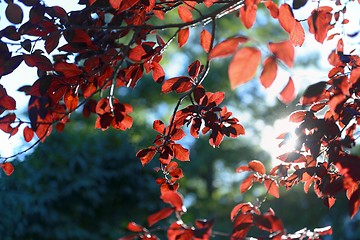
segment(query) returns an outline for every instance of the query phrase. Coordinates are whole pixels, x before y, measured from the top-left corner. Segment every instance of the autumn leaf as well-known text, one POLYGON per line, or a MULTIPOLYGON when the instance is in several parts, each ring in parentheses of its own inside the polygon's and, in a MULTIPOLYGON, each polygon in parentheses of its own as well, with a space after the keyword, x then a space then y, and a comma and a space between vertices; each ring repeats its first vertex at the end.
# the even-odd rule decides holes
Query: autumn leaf
POLYGON ((278 183, 274 180, 270 179, 265 179, 264 181, 264 185, 268 193, 273 196, 277 198, 279 198, 279 187, 278 183))
POLYGON ((79 102, 79 100, 78 96, 70 91, 68 92, 64 95, 64 101, 67 108, 69 112, 70 112, 74 111, 77 107, 79 102))
POLYGON ((303 28, 300 22, 296 20, 294 24, 294 26, 291 32, 290 33, 290 39, 294 46, 299 46, 301 47, 305 40, 305 33, 303 28))
POLYGON ((250 29, 253 25, 256 19, 256 13, 258 6, 257 8, 256 0, 245 0, 245 3, 243 7, 241 8, 240 9, 240 17, 241 21, 247 29, 250 29))
POLYGON ((234 57, 230 63, 228 70, 231 88, 234 89, 239 86, 249 81, 253 78, 260 63, 261 59, 261 52, 257 48, 251 47, 244 47, 237 52, 234 57))
POLYGON ((216 58, 225 57, 227 56, 235 53, 239 44, 244 43, 248 41, 248 38, 240 36, 238 37, 229 38, 221 42, 214 47, 210 52, 208 59, 210 60, 216 58))
POLYGON ((14 168, 12 164, 8 162, 4 162, 6 163, 2 163, 1 166, 6 175, 9 176, 14 172, 14 168))
POLYGON ((150 215, 147 219, 149 227, 150 227, 159 221, 164 219, 170 216, 174 211, 174 209, 172 208, 165 208, 155 213, 150 215))
POLYGON ((257 160, 251 160, 253 161, 249 162, 248 166, 254 171, 262 175, 266 173, 266 170, 264 164, 257 160))
POLYGON ((268 57, 264 62, 264 66, 262 72, 260 76, 260 81, 262 85, 266 88, 270 87, 276 78, 277 72, 278 67, 276 62, 276 58, 272 57, 268 57))
POLYGON ((326 6, 322 6, 317 9, 312 11, 311 15, 307 20, 309 27, 309 32, 315 34, 315 38, 318 42, 323 43, 326 38, 327 34, 328 31, 334 27, 330 24, 332 17, 331 10, 332 12, 332 7, 326 6))
POLYGON ((26 142, 30 142, 33 138, 34 137, 34 133, 33 129, 29 128, 31 127, 26 126, 23 131, 23 135, 26 142))
POLYGON ((285 41, 276 43, 269 43, 269 48, 270 50, 276 57, 277 58, 281 60, 289 67, 293 67, 294 56, 294 52, 295 52, 293 44, 288 40, 289 41, 285 41))
POLYGON ((178 44, 180 48, 187 42, 190 34, 190 32, 189 28, 185 28, 180 30, 179 29, 178 36, 178 44))
POLYGON ((251 175, 250 175, 243 180, 240 186, 240 192, 243 193, 247 191, 252 187, 254 176, 252 173, 251 175))
POLYGON ((287 84, 284 88, 280 93, 280 97, 279 95, 280 100, 286 104, 290 104, 295 98, 295 88, 294 83, 291 77, 290 76, 287 84))
POLYGON ((122 2, 122 0, 109 0, 109 2, 112 8, 117 9, 119 9, 122 2))
POLYGON ((279 13, 279 9, 277 5, 272 1, 264 1, 263 3, 270 12, 271 16, 276 19, 277 17, 278 19, 279 13))
POLYGON ((178 160, 183 161, 189 161, 189 150, 181 146, 183 145, 180 144, 174 144, 172 145, 174 152, 175 156, 178 160))
POLYGON ((56 63, 54 66, 54 70, 58 72, 60 72, 65 75, 64 76, 68 78, 77 76, 81 74, 82 74, 82 70, 78 68, 75 64, 71 63, 61 62, 60 63, 56 63))
POLYGON ((178 193, 173 191, 167 191, 163 193, 160 198, 166 203, 168 203, 174 207, 176 211, 182 211, 183 209, 183 200, 182 196, 178 193))
POLYGON ((129 222, 127 226, 127 228, 129 231, 136 232, 141 232, 143 231, 143 227, 139 225, 134 222, 129 222))
POLYGON ((207 30, 203 29, 200 35, 200 43, 205 52, 208 53, 210 51, 210 47, 212 39, 212 36, 207 30))
POLYGON ((296 20, 295 20, 291 7, 287 4, 282 4, 279 9, 279 22, 283 29, 290 34, 292 31, 295 25, 296 20))
POLYGON ((178 9, 178 14, 180 18, 183 22, 191 22, 193 19, 191 11, 187 7, 183 6, 179 6, 178 9))

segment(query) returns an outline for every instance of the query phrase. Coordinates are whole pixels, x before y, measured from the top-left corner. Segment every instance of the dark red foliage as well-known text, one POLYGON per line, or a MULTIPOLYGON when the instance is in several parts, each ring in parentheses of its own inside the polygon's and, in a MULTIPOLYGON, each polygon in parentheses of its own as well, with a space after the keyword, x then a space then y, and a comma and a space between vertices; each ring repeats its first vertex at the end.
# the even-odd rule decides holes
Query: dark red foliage
MULTIPOLYGON (((337 194, 344 192, 349 200, 349 213, 352 218, 359 210, 360 157, 348 153, 356 144, 358 126, 360 122, 360 58, 353 51, 348 52, 343 32, 337 32, 333 26, 348 24, 351 19, 344 18, 348 3, 336 2, 336 10, 329 6, 317 6, 303 19, 297 19, 296 10, 306 5, 307 0, 294 0, 291 5, 284 3, 279 5, 273 1, 245 0, 239 1, 199 0, 195 1, 117 0, 79 0, 84 9, 68 12, 59 6, 47 6, 44 1, 34 0, 5 1, 5 17, 10 24, 0 30, 0 77, 12 74, 22 63, 37 70, 38 77, 32 84, 18 88, 29 98, 27 111, 28 120, 18 119, 16 99, 9 95, 4 86, 0 84, 0 130, 12 137, 20 130, 26 142, 34 143, 25 152, 46 139, 55 128, 60 133, 69 122, 73 112, 80 110, 86 119, 92 114, 96 114, 95 128, 105 130, 110 127, 123 131, 133 127, 132 106, 123 102, 117 90, 121 88, 136 88, 145 74, 151 75, 155 83, 161 83, 161 94, 174 92, 180 95, 168 124, 156 119, 152 125, 157 134, 152 145, 138 151, 136 155, 144 166, 156 156, 159 161, 159 167, 155 168, 162 201, 169 206, 147 216, 149 229, 130 221, 127 229, 133 233, 120 239, 158 239, 151 227, 164 219, 169 219, 172 224, 164 229, 169 239, 209 239, 216 234, 213 230, 214 221, 198 220, 191 226, 183 222, 182 216, 186 211, 183 198, 179 191, 179 181, 184 175, 180 165, 174 160, 190 161, 190 153, 179 140, 185 137, 185 127, 194 138, 208 134, 211 147, 219 147, 225 136, 235 138, 246 133, 245 129, 227 107, 221 105, 226 95, 222 91, 206 92, 204 85, 211 61, 232 55, 228 69, 230 87, 236 88, 259 76, 262 86, 269 89, 277 78, 278 68, 291 68, 294 64, 294 46, 301 46, 306 38, 302 24, 307 24, 310 31, 318 42, 338 38, 336 47, 328 57, 331 68, 328 74, 328 80, 315 82, 306 89, 300 99, 301 108, 289 115, 289 121, 298 125, 294 133, 283 133, 279 137, 283 146, 291 135, 296 137, 294 149, 277 157, 283 162, 267 172, 263 163, 257 160, 250 161, 247 165, 238 167, 236 172, 248 172, 240 185, 240 192, 245 193, 256 183, 262 183, 266 190, 266 194, 278 198, 281 186, 290 189, 297 184, 303 184, 305 193, 312 189, 329 209, 335 204, 337 194), (219 42, 217 23, 218 19, 236 11, 240 22, 249 30, 256 25, 256 11, 263 3, 269 13, 289 35, 289 39, 278 42, 269 42, 267 48, 261 48, 258 41, 248 36, 222 36, 219 42), (165 80, 162 58, 174 39, 178 48, 187 49, 192 39, 197 39, 204 62, 194 59, 183 76, 174 76, 165 80), (179 17, 171 23, 167 22, 169 14, 174 9, 179 17), (328 31, 335 30, 328 38, 328 31)), ((234 225, 230 239, 241 239, 248 237, 251 228, 257 228, 268 233, 271 239, 318 238, 332 233, 331 228, 298 231, 294 234, 286 234, 282 223, 272 210, 262 213, 261 204, 239 203, 233 208, 230 217, 234 225)), ((296 97, 295 80, 290 75, 283 83, 283 88, 279 93, 279 99, 286 104, 291 104, 296 97)), ((2 157, 1 166, 7 176, 15 170, 8 159, 18 155, 2 157)), ((347 36, 354 37, 356 33, 347 36)))

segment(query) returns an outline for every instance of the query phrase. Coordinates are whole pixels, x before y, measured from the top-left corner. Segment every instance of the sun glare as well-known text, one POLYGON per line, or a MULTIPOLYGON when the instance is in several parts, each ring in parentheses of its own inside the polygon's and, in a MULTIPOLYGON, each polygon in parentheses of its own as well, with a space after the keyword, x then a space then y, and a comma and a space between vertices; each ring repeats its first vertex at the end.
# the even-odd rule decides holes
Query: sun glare
POLYGON ((276 158, 282 154, 293 150, 296 143, 296 138, 291 136, 294 135, 294 131, 297 125, 293 123, 289 122, 287 118, 283 119, 276 120, 273 126, 267 126, 263 129, 261 139, 261 147, 271 155, 272 165, 276 165, 281 161, 276 158), (286 141, 283 145, 279 146, 283 139, 277 139, 277 137, 284 133, 289 132, 290 136, 286 141))

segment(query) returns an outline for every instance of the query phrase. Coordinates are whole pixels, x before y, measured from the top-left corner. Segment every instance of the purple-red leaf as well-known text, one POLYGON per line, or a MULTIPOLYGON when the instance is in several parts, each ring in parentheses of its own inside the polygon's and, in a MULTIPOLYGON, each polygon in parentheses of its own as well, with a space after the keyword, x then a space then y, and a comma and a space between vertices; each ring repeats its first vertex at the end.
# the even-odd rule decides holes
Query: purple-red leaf
POLYGON ((234 89, 239 86, 249 81, 253 78, 260 63, 261 59, 261 52, 257 48, 249 47, 244 47, 237 52, 231 62, 229 66, 228 71, 231 88, 234 89))

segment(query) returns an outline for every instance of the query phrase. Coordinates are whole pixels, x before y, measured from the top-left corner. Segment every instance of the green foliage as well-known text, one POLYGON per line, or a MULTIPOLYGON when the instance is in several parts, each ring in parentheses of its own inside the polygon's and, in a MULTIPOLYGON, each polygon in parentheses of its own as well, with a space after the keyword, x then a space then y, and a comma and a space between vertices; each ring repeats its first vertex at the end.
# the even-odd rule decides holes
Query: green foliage
MULTIPOLYGON (((111 130, 105 133, 93 130, 89 131, 86 127, 79 125, 70 125, 67 130, 61 134, 54 134, 47 140, 47 144, 41 145, 22 162, 15 161, 16 172, 10 177, 1 177, 0 188, 1 223, 0 228, 1 239, 114 239, 120 236, 129 219, 136 219, 140 221, 150 212, 156 211, 160 207, 157 200, 158 188, 154 181, 153 173, 148 169, 144 169, 135 157, 135 151, 130 133, 120 134, 111 130)), ((132 132, 135 137, 136 132, 132 132)))

